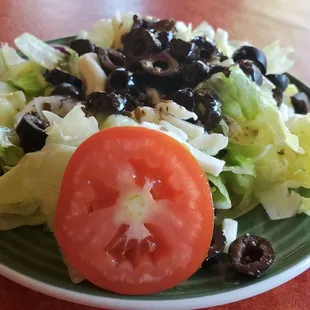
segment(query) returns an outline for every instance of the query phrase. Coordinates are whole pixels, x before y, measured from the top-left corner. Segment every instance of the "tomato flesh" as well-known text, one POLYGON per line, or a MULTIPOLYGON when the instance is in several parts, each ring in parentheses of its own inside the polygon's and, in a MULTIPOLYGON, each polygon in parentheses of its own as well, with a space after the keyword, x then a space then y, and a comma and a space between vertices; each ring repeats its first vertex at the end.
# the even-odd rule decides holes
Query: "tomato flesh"
POLYGON ((61 188, 55 220, 55 233, 59 246, 71 264, 92 283, 105 289, 122 294, 150 294, 170 288, 187 279, 197 270, 207 254, 211 241, 213 229, 213 206, 209 186, 204 174, 195 159, 181 144, 166 135, 156 131, 137 127, 116 127, 102 131, 87 139, 74 153, 65 171, 61 188))

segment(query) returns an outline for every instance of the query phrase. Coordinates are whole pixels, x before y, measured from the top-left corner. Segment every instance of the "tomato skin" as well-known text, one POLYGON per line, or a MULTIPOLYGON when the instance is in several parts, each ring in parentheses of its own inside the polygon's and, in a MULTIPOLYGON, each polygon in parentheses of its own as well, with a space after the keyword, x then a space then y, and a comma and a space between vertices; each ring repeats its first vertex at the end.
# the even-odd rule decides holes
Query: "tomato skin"
POLYGON ((62 252, 74 267, 91 282, 107 290, 126 295, 139 295, 155 293, 172 287, 188 279, 200 266, 207 255, 213 232, 213 206, 209 185, 204 173, 195 159, 179 142, 157 131, 138 127, 116 127, 101 131, 84 141, 73 155, 64 174, 55 219, 55 235, 62 252), (126 243, 123 238, 128 225, 116 225, 112 219, 115 214, 115 197, 120 194, 114 185, 113 161, 115 161, 115 170, 120 164, 130 162, 135 171, 135 183, 141 188, 147 177, 162 180, 159 184, 154 185, 151 191, 155 201, 165 201, 170 199, 167 209, 163 209, 146 220, 144 227, 152 233, 150 238, 140 242, 138 247, 134 241, 126 243), (93 192, 101 194, 92 200, 91 213, 89 209, 89 198, 93 192), (157 244, 153 253, 150 247, 152 243, 157 244), (177 171, 173 177, 166 172, 177 171), (180 188, 175 191, 174 184, 180 184, 180 188), (121 262, 114 265, 110 262, 114 260, 121 262), (134 149, 139 150, 137 159, 134 149), (191 184, 185 192, 186 183, 191 184), (123 253, 126 247, 126 260, 123 253), (151 163, 147 163, 146 157, 150 159, 151 163), (95 181, 100 175, 100 182, 95 181), (156 168, 156 157, 159 164, 156 168), (90 246, 93 241, 96 247, 90 246), (85 233, 90 230, 89 236, 85 233))

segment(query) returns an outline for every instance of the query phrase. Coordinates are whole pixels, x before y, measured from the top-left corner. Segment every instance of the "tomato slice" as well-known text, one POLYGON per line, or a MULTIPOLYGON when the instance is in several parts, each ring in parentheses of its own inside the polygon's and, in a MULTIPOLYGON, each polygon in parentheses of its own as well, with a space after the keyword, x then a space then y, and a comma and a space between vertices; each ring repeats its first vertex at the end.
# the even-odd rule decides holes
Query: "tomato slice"
POLYGON ((55 220, 55 234, 59 245, 69 262, 91 282, 100 287, 121 294, 149 294, 170 288, 187 279, 197 270, 207 254, 211 241, 213 230, 213 207, 209 186, 204 173, 192 155, 179 143, 163 133, 148 129, 136 127, 116 127, 98 132, 80 145, 73 155, 66 169, 61 188, 55 220))

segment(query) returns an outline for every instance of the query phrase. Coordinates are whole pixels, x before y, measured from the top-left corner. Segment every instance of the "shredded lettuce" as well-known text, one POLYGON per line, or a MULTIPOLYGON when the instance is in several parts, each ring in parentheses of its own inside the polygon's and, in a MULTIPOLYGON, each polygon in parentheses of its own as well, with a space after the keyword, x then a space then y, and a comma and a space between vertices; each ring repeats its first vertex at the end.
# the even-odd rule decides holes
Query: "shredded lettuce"
POLYGON ((215 36, 215 32, 212 26, 206 21, 204 21, 198 25, 195 29, 192 29, 192 25, 190 22, 187 26, 184 22, 178 21, 177 21, 175 25, 175 31, 176 29, 175 36, 176 38, 181 39, 185 41, 189 41, 198 36, 205 36, 208 40, 213 41, 215 36))
POLYGON ((310 216, 310 198, 302 197, 301 198, 301 203, 299 209, 296 211, 299 213, 304 213, 309 216, 310 216))
POLYGON ((288 218, 294 216, 297 212, 300 207, 301 203, 301 196, 297 193, 295 191, 289 190, 289 184, 285 183, 281 184, 275 184, 259 194, 259 198, 270 219, 274 220, 288 218))
POLYGON ((238 149, 238 144, 232 142, 228 147, 227 153, 225 157, 226 164, 223 170, 224 171, 229 171, 235 173, 233 174, 256 176, 255 166, 252 158, 248 157, 245 156, 240 153, 238 149))
POLYGON ((50 45, 32 35, 28 33, 24 33, 16 38, 14 42, 18 49, 29 59, 41 66, 49 70, 53 69, 58 66, 58 64, 62 62, 65 58, 64 54, 59 51, 50 45))
POLYGON ((286 48, 281 48, 278 40, 263 48, 263 52, 265 53, 267 60, 267 74, 281 74, 285 73, 291 68, 294 63, 295 62, 288 58, 288 54, 293 53, 294 49, 290 47, 286 48))
MULTIPOLYGON (((225 189, 227 190, 232 205, 230 209, 219 211, 217 217, 218 223, 227 217, 234 218, 247 212, 261 203, 271 219, 280 219, 290 217, 302 212, 309 213, 308 198, 297 192, 300 187, 310 189, 310 147, 308 141, 308 134, 310 130, 310 115, 294 115, 285 120, 279 111, 270 93, 249 80, 238 66, 233 66, 228 79, 221 73, 217 74, 197 87, 212 89, 220 97, 225 121, 229 129, 229 143, 223 159, 226 163, 220 176, 222 181, 218 184, 214 184, 217 194, 221 194, 219 198, 214 194, 215 207, 220 198, 225 200, 225 189)), ((295 88, 291 86, 291 92, 295 88)))
POLYGON ((8 71, 5 76, 5 81, 10 85, 16 88, 21 90, 30 97, 42 96, 44 94, 47 83, 43 76, 43 69, 39 65, 32 61, 26 61, 11 67, 8 71))
POLYGON ((67 46, 61 46, 61 48, 65 53, 64 58, 58 63, 58 67, 63 70, 69 73, 74 76, 79 76, 78 67, 78 59, 79 57, 77 52, 67 46))
POLYGON ((219 151, 224 149, 227 147, 228 143, 228 137, 224 136, 223 134, 215 133, 210 134, 206 133, 205 134, 189 141, 190 144, 205 153, 212 156, 217 155, 219 151))
POLYGON ((222 229, 225 237, 226 239, 226 243, 224 248, 223 253, 228 253, 231 243, 236 240, 238 231, 238 222, 234 220, 229 218, 225 218, 223 221, 222 225, 222 229))
POLYGON ((16 135, 12 129, 5 127, 0 127, 0 172, 5 172, 17 164, 24 155, 24 153, 23 149, 13 143, 18 141, 18 139, 16 135))
POLYGON ((87 40, 88 38, 91 42, 99 47, 104 48, 111 48, 113 44, 114 38, 114 34, 112 21, 103 19, 98 21, 93 25, 91 30, 90 31, 87 35, 87 40))
POLYGON ((13 86, 9 84, 4 82, 0 82, 0 93, 12 93, 17 91, 18 89, 13 86))
POLYGON ((68 145, 77 147, 79 145, 88 137, 99 130, 98 128, 98 124, 95 118, 93 117, 86 118, 81 105, 77 105, 63 118, 51 112, 47 111, 43 111, 44 115, 51 125, 51 126, 46 129, 47 136, 46 144, 54 143, 68 145))
POLYGON ((235 50, 235 48, 229 43, 228 38, 228 32, 220 28, 218 28, 215 33, 215 39, 217 46, 222 53, 226 56, 231 58, 235 50))
POLYGON ((211 184, 212 191, 212 195, 214 206, 217 209, 230 209, 232 206, 228 191, 221 177, 221 176, 216 177, 210 174, 206 174, 208 179, 211 184))
POLYGON ((19 164, 10 170, 0 178, 0 214, 4 212, 3 207, 9 204, 13 207, 11 214, 16 214, 17 210, 14 206, 18 207, 20 203, 30 202, 39 207, 51 229, 53 228, 53 218, 63 175, 66 166, 76 147, 57 144, 47 144, 41 151, 27 154, 23 157, 19 164))
POLYGON ((135 15, 139 16, 138 14, 130 12, 129 13, 121 14, 118 10, 112 19, 113 33, 114 40, 113 43, 113 48, 116 49, 122 48, 123 45, 121 41, 123 35, 124 35, 129 32, 132 27, 133 23, 133 16, 135 15))
POLYGON ((274 100, 270 94, 264 92, 253 82, 249 79, 237 65, 231 68, 230 78, 226 78, 222 72, 215 75, 210 79, 200 84, 197 88, 207 88, 215 92, 219 97, 222 103, 223 113, 237 123, 237 132, 232 132, 235 141, 250 142, 269 141, 272 143, 285 143, 297 152, 303 152, 298 143, 298 137, 290 133, 283 120, 274 100))
POLYGON ((115 16, 111 19, 103 19, 98 21, 94 24, 89 32, 83 31, 80 35, 80 37, 86 38, 99 47, 104 48, 109 48, 114 47, 112 48, 118 49, 122 47, 121 39, 123 35, 129 32, 133 24, 133 16, 138 14, 130 12, 125 14, 120 14, 118 11, 115 16))
POLYGON ((15 50, 15 49, 11 47, 6 43, 1 43, 0 48, 0 77, 8 71, 10 67, 21 63, 25 61, 22 57, 21 58, 15 50))
POLYGON ((35 225, 43 222, 48 224, 50 230, 53 230, 53 221, 63 174, 70 158, 78 145, 91 135, 98 131, 98 125, 94 118, 86 118, 81 109, 82 106, 76 106, 62 119, 50 112, 44 112, 51 125, 47 131, 48 136, 45 147, 41 151, 26 154, 16 166, 0 177, 0 229, 5 229, 5 227, 15 227, 23 225, 35 225))
POLYGON ((16 113, 23 109, 25 105, 26 101, 25 94, 21 91, 16 91, 18 92, 10 93, 0 93, 0 126, 9 127, 13 127, 13 119, 16 113))

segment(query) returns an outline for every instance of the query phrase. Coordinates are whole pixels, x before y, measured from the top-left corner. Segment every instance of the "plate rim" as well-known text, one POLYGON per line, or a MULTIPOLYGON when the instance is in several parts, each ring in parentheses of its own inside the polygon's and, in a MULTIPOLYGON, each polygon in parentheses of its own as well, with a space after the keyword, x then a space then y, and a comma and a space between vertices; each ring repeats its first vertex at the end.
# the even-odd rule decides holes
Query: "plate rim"
MULTIPOLYGON (((285 283, 296 277, 310 268, 310 254, 308 254, 297 263, 267 279, 243 287, 230 290, 226 292, 217 293, 200 297, 173 298, 168 300, 151 300, 125 299, 92 295, 84 293, 72 291, 68 289, 58 287, 36 279, 18 272, 0 263, 0 275, 12 281, 37 292, 56 298, 70 302, 93 307, 127 310, 144 310, 148 308, 155 310, 174 310, 176 309, 183 310, 205 308, 227 304, 243 300, 264 293, 285 283)), ((287 74, 291 81, 298 84, 301 91, 310 92, 309 86, 305 84, 297 78, 288 73, 287 74)), ((73 35, 44 41, 49 44, 62 44, 58 42, 68 41, 73 39, 77 36, 73 35)))
POLYGON ((222 305, 240 301, 264 293, 285 283, 299 275, 310 268, 310 255, 308 255, 296 264, 270 278, 246 286, 246 291, 243 287, 226 292, 213 294, 202 297, 189 297, 180 299, 174 298, 167 300, 143 300, 123 299, 90 295, 88 294, 77 292, 62 288, 34 279, 29 276, 24 275, 0 263, 0 274, 10 280, 21 285, 38 292, 55 298, 83 305, 101 308, 109 307, 111 309, 145 310, 147 308, 154 310, 176 310, 174 309, 183 310, 196 309, 222 305))

